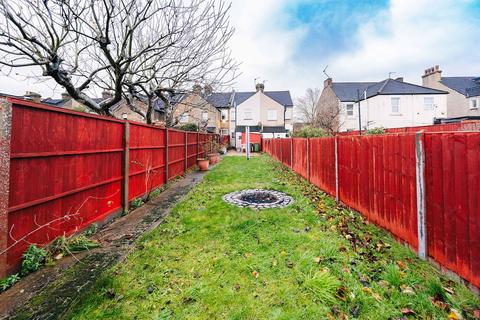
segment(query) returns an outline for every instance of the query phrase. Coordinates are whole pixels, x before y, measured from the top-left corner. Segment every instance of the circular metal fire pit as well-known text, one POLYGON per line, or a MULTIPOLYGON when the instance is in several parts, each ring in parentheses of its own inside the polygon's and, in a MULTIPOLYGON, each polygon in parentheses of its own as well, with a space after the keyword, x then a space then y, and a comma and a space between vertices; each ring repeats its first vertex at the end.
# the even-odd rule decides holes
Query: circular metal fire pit
POLYGON ((240 207, 246 207, 260 209, 274 208, 283 207, 287 206, 293 202, 293 198, 281 192, 272 190, 256 189, 248 189, 246 190, 238 191, 227 194, 222 198, 228 203, 233 204, 240 207))

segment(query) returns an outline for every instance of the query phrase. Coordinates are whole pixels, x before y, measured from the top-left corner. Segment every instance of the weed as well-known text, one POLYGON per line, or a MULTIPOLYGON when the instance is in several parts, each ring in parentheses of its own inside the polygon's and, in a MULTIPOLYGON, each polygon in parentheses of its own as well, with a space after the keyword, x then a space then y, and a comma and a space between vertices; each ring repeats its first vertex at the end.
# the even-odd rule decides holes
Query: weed
POLYGON ((89 237, 95 234, 98 230, 98 225, 96 223, 92 223, 86 230, 84 233, 86 237, 89 237))
POLYGON ((324 303, 330 304, 335 302, 335 296, 336 292, 340 285, 340 281, 334 277, 327 271, 318 271, 313 274, 304 276, 303 285, 308 292, 312 295, 315 302, 324 303))
POLYGON ((21 275, 24 276, 30 273, 38 270, 44 263, 47 256, 47 251, 32 244, 28 247, 27 251, 23 255, 21 270, 21 275))
POLYGON ((81 235, 73 237, 67 238, 63 236, 59 237, 50 244, 49 248, 49 254, 55 256, 59 254, 63 256, 70 255, 70 254, 84 251, 96 248, 100 246, 100 244, 88 238, 84 235, 81 235))
POLYGON ((392 264, 388 264, 385 268, 383 279, 389 283, 392 286, 397 288, 401 286, 402 282, 402 277, 400 271, 397 266, 398 265, 392 264))
POLYGON ((9 288, 18 281, 20 280, 20 278, 18 274, 14 274, 12 275, 11 275, 6 278, 0 280, 0 292, 6 291, 9 288))
POLYGON ((132 209, 136 209, 140 207, 145 203, 143 199, 141 198, 136 198, 138 199, 134 199, 131 203, 131 205, 130 205, 132 209))

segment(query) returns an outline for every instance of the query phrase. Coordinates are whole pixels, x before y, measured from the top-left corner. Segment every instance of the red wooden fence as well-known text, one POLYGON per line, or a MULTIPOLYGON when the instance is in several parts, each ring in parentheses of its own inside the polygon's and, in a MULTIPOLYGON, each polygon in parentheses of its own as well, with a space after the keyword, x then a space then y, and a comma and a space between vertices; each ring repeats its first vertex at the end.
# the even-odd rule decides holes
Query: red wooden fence
POLYGON ((17 268, 22 254, 29 243, 46 244, 61 235, 74 233, 94 222, 103 220, 114 213, 123 211, 122 197, 130 201, 143 195, 182 174, 197 163, 195 158, 205 156, 204 144, 217 136, 210 134, 172 130, 143 124, 71 111, 11 98, 12 108, 10 152, 9 197, 7 221, 0 221, 8 226, 7 244, 0 241, 0 252, 6 256, 6 266, 0 266, 0 273, 12 272, 17 268), (128 170, 128 175, 124 174, 124 170, 128 170))
MULTIPOLYGON (((358 211, 371 221, 389 231, 394 235, 417 250, 419 245, 417 218, 419 213, 417 209, 416 142, 414 133, 397 133, 393 134, 364 136, 343 136, 323 138, 297 139, 264 139, 263 150, 295 171, 348 206, 358 211), (284 151, 283 145, 293 145, 294 157, 284 151), (338 182, 338 196, 336 192, 336 182, 338 182), (338 147, 335 154, 335 143, 338 147), (338 165, 338 175, 335 169, 338 165), (289 164, 293 158, 293 165, 289 164)), ((424 194, 426 201, 426 250, 429 257, 462 277, 474 285, 480 288, 480 132, 449 132, 439 133, 429 132, 423 134, 425 162, 425 170, 423 174, 425 182, 424 194)))

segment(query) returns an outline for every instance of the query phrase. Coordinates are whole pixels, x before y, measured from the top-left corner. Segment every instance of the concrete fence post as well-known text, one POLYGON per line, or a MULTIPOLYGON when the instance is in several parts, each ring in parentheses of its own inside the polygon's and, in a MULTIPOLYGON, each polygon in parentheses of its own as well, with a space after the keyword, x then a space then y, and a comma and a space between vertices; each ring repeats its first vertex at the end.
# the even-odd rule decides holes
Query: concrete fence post
POLYGON ((424 139, 424 135, 423 131, 421 131, 416 133, 415 137, 416 163, 416 188, 417 210, 417 218, 418 240, 418 254, 420 258, 425 260, 427 257, 427 250, 426 241, 427 235, 426 224, 426 220, 425 183, 425 158, 424 139))
POLYGON ((338 152, 338 136, 335 136, 334 141, 334 151, 335 171, 335 197, 337 204, 339 201, 339 177, 338 152))
POLYGON ((197 137, 196 152, 196 157, 199 158, 199 155, 200 151, 199 153, 200 148, 199 141, 199 131, 197 131, 197 137))
MULTIPOLYGON (((6 100, 0 100, 0 253, 7 249, 8 245, 8 212, 9 198, 10 156, 12 121, 12 104, 6 100)), ((0 278, 7 276, 8 267, 7 264, 7 251, 0 255, 0 278)))
POLYGON ((165 183, 167 183, 169 179, 169 139, 169 131, 167 126, 165 129, 165 183))
POLYGON ((129 210, 129 182, 130 160, 129 150, 130 140, 130 123, 127 121, 125 121, 124 126, 123 145, 124 149, 123 154, 123 175, 122 198, 122 206, 125 213, 129 210))

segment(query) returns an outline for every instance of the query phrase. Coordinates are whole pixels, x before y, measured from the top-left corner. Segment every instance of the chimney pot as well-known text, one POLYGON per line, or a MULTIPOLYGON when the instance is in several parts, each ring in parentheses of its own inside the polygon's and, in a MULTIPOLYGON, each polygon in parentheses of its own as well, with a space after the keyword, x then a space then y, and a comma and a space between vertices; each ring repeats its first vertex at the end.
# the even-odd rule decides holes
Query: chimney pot
POLYGON ((202 92, 202 86, 198 84, 195 84, 193 87, 193 92, 199 94, 202 92))

